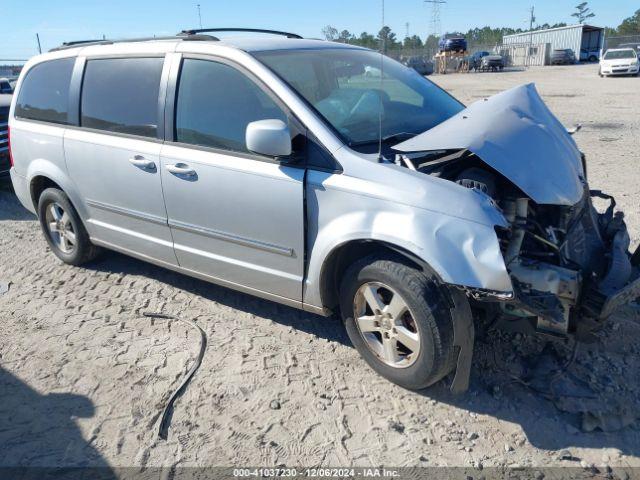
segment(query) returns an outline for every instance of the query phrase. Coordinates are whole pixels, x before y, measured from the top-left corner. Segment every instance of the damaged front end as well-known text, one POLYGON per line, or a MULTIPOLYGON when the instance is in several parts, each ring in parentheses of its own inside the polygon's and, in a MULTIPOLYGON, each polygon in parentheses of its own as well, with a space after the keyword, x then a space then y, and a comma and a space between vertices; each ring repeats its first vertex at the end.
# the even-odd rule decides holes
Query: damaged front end
POLYGON ((515 296, 514 301, 499 305, 507 317, 518 317, 534 320, 536 331, 553 335, 564 336, 571 333, 583 335, 598 327, 615 309, 640 295, 640 282, 638 271, 638 254, 628 255, 630 241, 622 212, 614 212, 615 204, 614 199, 597 191, 586 191, 583 199, 573 207, 539 205, 525 197, 503 199, 502 204, 511 228, 498 230, 506 265, 512 280, 515 296), (592 197, 606 198, 611 203, 604 213, 598 213, 592 203, 592 197))
POLYGON ((398 151, 397 162, 417 171, 479 191, 491 198, 507 220, 508 227, 496 227, 505 264, 513 286, 512 297, 480 289, 467 290, 475 300, 496 302, 503 317, 506 321, 522 319, 538 332, 563 337, 574 333, 585 338, 619 307, 640 296, 640 248, 632 256, 629 252, 630 241, 623 213, 615 210, 615 199, 601 192, 588 189, 585 160, 570 135, 546 106, 532 85, 524 85, 475 104, 434 128, 393 148, 398 151), (610 203, 601 214, 594 207, 593 198, 610 203))

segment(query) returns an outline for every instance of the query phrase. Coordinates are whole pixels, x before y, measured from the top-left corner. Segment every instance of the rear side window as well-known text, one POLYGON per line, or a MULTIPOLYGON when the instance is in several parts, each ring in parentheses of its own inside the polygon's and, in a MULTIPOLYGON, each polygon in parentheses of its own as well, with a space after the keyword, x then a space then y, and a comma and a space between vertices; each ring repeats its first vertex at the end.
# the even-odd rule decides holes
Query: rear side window
POLYGON ((157 136, 158 118, 158 99, 164 58, 122 58, 120 59, 100 59, 87 61, 84 77, 81 98, 81 126, 105 131, 152 137, 157 136))
POLYGON ((288 119, 285 114, 269 96, 244 74, 236 69, 224 64, 206 60, 186 59, 183 63, 179 81, 176 116, 176 141, 185 143, 241 152, 247 152, 245 137, 247 125, 254 121, 266 119, 279 119, 287 123, 288 119))
POLYGON ((22 83, 15 109, 15 117, 29 119, 62 124, 68 124, 68 105, 69 87, 75 60, 75 58, 64 58, 66 59, 53 60, 41 63, 30 69, 22 83))

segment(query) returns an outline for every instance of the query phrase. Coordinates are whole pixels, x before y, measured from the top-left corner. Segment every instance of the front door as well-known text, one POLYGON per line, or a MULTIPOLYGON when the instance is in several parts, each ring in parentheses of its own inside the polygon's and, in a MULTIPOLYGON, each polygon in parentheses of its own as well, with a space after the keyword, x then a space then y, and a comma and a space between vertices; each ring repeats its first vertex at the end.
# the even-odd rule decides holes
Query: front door
POLYGON ((304 255, 303 168, 279 164, 275 159, 247 152, 245 141, 246 126, 252 121, 275 118, 288 122, 289 118, 273 99, 246 74, 230 64, 199 58, 185 58, 182 62, 177 88, 174 118, 174 142, 165 142, 161 154, 161 172, 169 225, 173 236, 175 252, 180 266, 240 289, 265 293, 294 300, 301 301, 304 255))
POLYGON ((97 241, 136 254, 173 265, 177 264, 174 252, 163 199, 160 169, 160 152, 162 144, 157 135, 159 120, 158 103, 164 58, 148 58, 87 59, 81 97, 80 129, 67 128, 64 139, 66 162, 71 176, 87 205, 90 217, 86 222, 91 237, 97 241))

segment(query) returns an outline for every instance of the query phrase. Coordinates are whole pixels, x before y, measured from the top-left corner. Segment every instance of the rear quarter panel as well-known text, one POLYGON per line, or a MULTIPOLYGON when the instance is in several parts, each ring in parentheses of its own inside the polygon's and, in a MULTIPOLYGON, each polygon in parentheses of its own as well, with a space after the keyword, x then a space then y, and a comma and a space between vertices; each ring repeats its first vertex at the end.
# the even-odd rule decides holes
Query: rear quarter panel
MULTIPOLYGON (((26 178, 26 185, 29 186, 34 178, 38 176, 45 176, 62 187, 77 207, 78 198, 74 195, 72 184, 68 176, 65 162, 64 147, 64 137, 65 127, 40 122, 19 120, 14 118, 10 121, 11 135, 11 149, 14 162, 15 174, 26 178)), ((23 206, 34 212, 36 206, 31 203, 23 206)))

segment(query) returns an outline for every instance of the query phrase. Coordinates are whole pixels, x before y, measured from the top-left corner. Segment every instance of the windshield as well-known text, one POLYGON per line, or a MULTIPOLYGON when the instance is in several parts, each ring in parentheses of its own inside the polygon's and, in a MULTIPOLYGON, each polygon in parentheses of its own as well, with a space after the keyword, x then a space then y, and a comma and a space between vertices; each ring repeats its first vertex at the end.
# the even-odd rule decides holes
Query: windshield
POLYGON ((430 129, 464 109, 463 105, 443 90, 421 76, 417 72, 373 51, 354 49, 317 49, 313 50, 288 50, 256 52, 255 56, 274 71, 306 100, 340 135, 350 146, 362 151, 372 151, 371 146, 377 145, 380 134, 380 119, 382 119, 382 137, 395 143, 430 129), (385 61, 381 70, 381 58, 385 61))
POLYGON ((627 50, 609 51, 605 54, 605 59, 607 60, 620 59, 627 59, 636 58, 636 53, 632 50, 631 49, 627 50))

